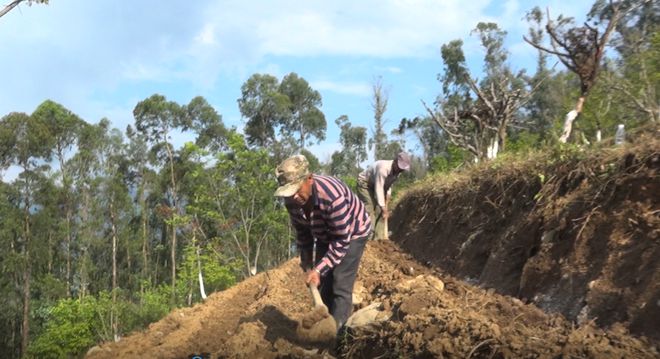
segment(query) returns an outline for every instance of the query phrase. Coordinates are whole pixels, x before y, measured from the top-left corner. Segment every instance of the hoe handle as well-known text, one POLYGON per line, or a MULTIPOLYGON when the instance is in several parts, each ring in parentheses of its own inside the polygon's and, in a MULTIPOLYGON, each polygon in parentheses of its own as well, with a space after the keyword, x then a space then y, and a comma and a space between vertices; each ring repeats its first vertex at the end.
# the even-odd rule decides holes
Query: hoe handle
POLYGON ((311 284, 313 285, 308 285, 309 290, 313 298, 314 306, 316 307, 321 306, 325 306, 320 295, 318 288, 315 285, 311 284))
POLYGON ((389 239, 388 219, 387 217, 383 217, 384 223, 384 225, 385 239, 389 239))

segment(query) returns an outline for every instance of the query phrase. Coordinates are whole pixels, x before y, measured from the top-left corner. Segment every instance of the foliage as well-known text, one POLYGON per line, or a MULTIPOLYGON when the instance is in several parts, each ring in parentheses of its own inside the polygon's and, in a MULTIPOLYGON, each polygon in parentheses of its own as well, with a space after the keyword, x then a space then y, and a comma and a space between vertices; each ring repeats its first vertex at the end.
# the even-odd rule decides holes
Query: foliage
POLYGON ((256 74, 252 76, 242 85, 241 90, 242 95, 238 102, 242 116, 247 119, 245 129, 246 140, 251 145, 273 148, 277 159, 282 160, 289 154, 303 150, 306 143, 315 139, 319 141, 324 140, 327 125, 324 114, 320 110, 322 103, 321 96, 318 91, 312 89, 306 80, 295 73, 289 73, 279 82, 277 78, 271 75, 256 74), (279 139, 276 135, 276 131, 281 135, 279 139))
POLYGON ((367 157, 367 152, 366 145, 367 141, 366 134, 366 128, 362 127, 356 127, 352 126, 347 116, 343 115, 334 121, 340 128, 340 141, 342 145, 342 150, 334 152, 330 164, 330 174, 334 176, 338 176, 355 177, 361 170, 360 165, 367 157))
POLYGON ((149 287, 141 293, 137 302, 131 301, 127 303, 125 312, 120 314, 121 322, 125 328, 124 332, 128 333, 136 329, 144 328, 149 324, 159 320, 169 313, 172 308, 170 301, 171 295, 171 287, 167 285, 161 285, 153 287, 149 287))
POLYGON ((415 135, 422 146, 426 165, 429 169, 433 167, 432 163, 434 158, 445 153, 448 145, 447 135, 442 130, 434 121, 431 117, 428 116, 424 117, 416 117, 412 119, 403 118, 400 122, 397 132, 402 135, 407 131, 412 131, 415 135))
POLYGON ((509 143, 507 147, 507 152, 514 153, 524 153, 529 151, 537 147, 541 141, 540 140, 540 134, 536 132, 528 131, 520 131, 512 135, 510 139, 509 143))
POLYGON ((207 233, 207 238, 220 248, 231 249, 232 253, 242 258, 245 268, 244 274, 248 277, 253 270, 260 270, 264 265, 260 263, 261 250, 266 250, 278 261, 288 257, 288 240, 286 213, 278 205, 273 196, 277 183, 274 177, 274 165, 265 149, 253 150, 249 149, 242 135, 234 132, 228 138, 228 151, 217 156, 214 164, 208 171, 201 167, 191 174, 195 177, 195 194, 187 210, 201 220, 212 224, 207 233))
POLYGON ((461 166, 465 162, 467 161, 470 156, 467 151, 453 144, 449 144, 446 149, 446 155, 439 155, 432 158, 429 167, 429 172, 434 173, 444 173, 449 172, 461 166))
POLYGON ((297 150, 304 149, 307 142, 313 139, 317 139, 317 143, 325 139, 325 134, 327 126, 324 113, 320 110, 322 103, 321 96, 319 92, 311 88, 306 80, 295 73, 291 73, 283 77, 279 87, 279 92, 289 98, 286 115, 283 122, 282 131, 283 135, 290 136, 297 132, 299 140, 297 150))
POLYGON ((248 144, 263 147, 271 145, 277 142, 275 134, 275 128, 283 123, 286 109, 288 105, 289 100, 287 96, 279 92, 279 82, 277 78, 271 75, 263 74, 254 74, 242 85, 241 90, 242 96, 238 101, 239 109, 243 117, 247 119, 244 131, 248 144))
POLYGON ((101 338, 96 331, 99 326, 99 310, 103 311, 99 306, 100 302, 93 298, 86 298, 85 300, 73 299, 61 299, 53 308, 47 308, 45 314, 46 318, 44 331, 30 346, 28 355, 35 358, 61 358, 81 355, 101 338))
POLYGON ((429 115, 442 129, 452 143, 467 150, 479 161, 497 157, 498 148, 504 150, 509 126, 518 121, 518 112, 533 91, 526 88, 524 71, 514 74, 507 63, 508 52, 503 46, 506 33, 494 23, 479 23, 473 31, 480 39, 485 52, 484 61, 484 72, 486 76, 478 83, 469 72, 462 48, 463 40, 455 40, 442 46, 442 56, 445 67, 444 75, 438 77, 443 86, 443 94, 437 97, 434 110, 425 105, 429 115))

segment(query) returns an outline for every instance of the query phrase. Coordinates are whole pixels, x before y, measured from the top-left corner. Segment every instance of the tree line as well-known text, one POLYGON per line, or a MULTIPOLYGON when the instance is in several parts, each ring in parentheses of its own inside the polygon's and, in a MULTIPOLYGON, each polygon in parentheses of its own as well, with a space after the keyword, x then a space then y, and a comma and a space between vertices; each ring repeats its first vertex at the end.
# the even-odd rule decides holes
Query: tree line
POLYGON ((425 113, 402 118, 388 133, 386 116, 389 94, 381 77, 373 81, 371 103, 374 114, 367 127, 354 125, 346 114, 334 120, 340 132, 341 149, 324 162, 309 151, 308 146, 324 140, 328 125, 322 109, 322 96, 295 72, 280 78, 267 74, 254 74, 243 84, 237 104, 245 123, 242 131, 225 126, 221 115, 201 96, 181 105, 157 93, 137 103, 133 111, 134 122, 122 131, 113 127, 107 118, 92 124, 56 102, 45 100, 31 113, 12 112, 0 118, 0 170, 15 169, 19 174, 11 181, 0 180, 0 302, 5 310, 0 313, 0 351, 11 357, 58 357, 78 355, 101 340, 115 340, 158 319, 176 307, 190 305, 205 299, 207 293, 222 290, 245 278, 283 263, 294 255, 286 211, 272 196, 276 186, 273 168, 292 153, 305 153, 313 171, 339 176, 352 186, 370 150, 376 159, 389 159, 402 150, 415 150, 413 169, 407 180, 494 158, 501 152, 515 152, 567 143, 586 146, 614 133, 616 123, 632 127, 658 123, 658 93, 660 66, 659 3, 639 0, 611 2, 595 1, 586 24, 579 26, 567 17, 552 18, 537 7, 528 13, 530 28, 525 39, 539 52, 535 74, 512 70, 504 43, 507 33, 494 23, 478 23, 473 32, 484 49, 483 72, 470 73, 460 38, 441 46, 443 68, 437 77, 443 88, 434 103, 410 104, 410 111, 425 113), (171 139, 183 132, 194 135, 194 140, 176 149, 171 139), (563 71, 549 65, 554 60, 563 64, 563 71))

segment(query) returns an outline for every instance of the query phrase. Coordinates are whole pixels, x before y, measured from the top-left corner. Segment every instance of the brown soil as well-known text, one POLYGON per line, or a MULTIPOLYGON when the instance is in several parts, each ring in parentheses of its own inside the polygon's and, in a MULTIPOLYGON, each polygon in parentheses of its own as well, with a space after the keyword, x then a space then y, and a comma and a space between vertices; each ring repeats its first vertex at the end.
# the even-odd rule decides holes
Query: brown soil
POLYGON ((428 186, 410 191, 400 203, 392 221, 392 227, 397 229, 395 237, 398 244, 422 262, 441 268, 443 272, 535 305, 549 313, 559 313, 580 324, 593 320, 600 328, 621 325, 635 335, 646 336, 656 345, 660 343, 660 205, 660 141, 657 136, 643 137, 637 145, 614 149, 605 149, 586 158, 547 165, 541 161, 503 168, 481 168, 462 184, 440 186, 429 190, 428 186))
POLYGON ((394 313, 390 320, 352 334, 338 352, 333 348, 305 345, 296 336, 297 321, 311 309, 311 300, 303 285, 298 261, 294 259, 278 268, 251 278, 224 292, 211 295, 206 302, 192 308, 177 310, 142 333, 136 333, 116 343, 106 343, 89 354, 88 358, 187 358, 194 354, 208 353, 208 357, 254 358, 305 357, 319 358, 344 355, 351 358, 384 357, 442 357, 507 358, 535 357, 652 358, 658 355, 648 342, 626 335, 624 328, 619 326, 605 332, 591 323, 578 327, 559 315, 548 315, 532 305, 526 305, 519 300, 469 285, 421 265, 389 241, 368 243, 357 282, 367 290, 362 306, 377 300, 394 313), (422 276, 429 276, 444 281, 445 289, 440 291, 422 276))
POLYGON ((185 358, 204 353, 213 358, 369 358, 373 357, 402 358, 657 358, 660 339, 660 279, 658 239, 660 225, 658 168, 660 164, 657 140, 634 148, 619 150, 578 162, 553 165, 542 170, 535 166, 481 169, 478 174, 451 186, 419 187, 408 192, 399 202, 391 222, 392 241, 369 242, 361 264, 356 290, 363 299, 355 310, 379 301, 391 319, 350 332, 340 344, 325 347, 301 342, 296 334, 297 321, 312 309, 312 300, 304 285, 297 258, 249 279, 225 291, 213 294, 202 304, 174 311, 144 331, 91 349, 88 358, 185 358))

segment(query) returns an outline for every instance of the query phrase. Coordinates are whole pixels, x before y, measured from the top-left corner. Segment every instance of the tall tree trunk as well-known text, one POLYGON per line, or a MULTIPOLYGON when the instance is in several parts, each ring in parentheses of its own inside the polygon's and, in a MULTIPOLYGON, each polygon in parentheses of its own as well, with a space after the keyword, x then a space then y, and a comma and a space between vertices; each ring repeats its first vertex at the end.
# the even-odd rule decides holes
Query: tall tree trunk
POLYGON ((203 275, 202 270, 200 254, 200 250, 198 246, 196 249, 197 258, 198 270, 198 276, 200 291, 200 295, 203 300, 206 300, 207 296, 205 291, 203 275))
POLYGON ((562 143, 566 143, 571 133, 572 129, 572 124, 573 122, 581 112, 583 107, 584 102, 586 98, 586 95, 581 95, 578 100, 574 109, 572 110, 566 115, 562 134, 559 140, 562 143))
MULTIPOLYGON (((143 262, 142 275, 142 281, 149 280, 150 277, 148 273, 149 272, 148 257, 147 234, 147 222, 145 218, 143 218, 142 225, 142 234, 143 238, 142 249, 143 262)), ((143 292, 143 288, 144 284, 142 282, 141 287, 141 291, 143 292)))
POLYGON ((302 121, 301 119, 300 130, 300 149, 302 150, 305 148, 304 143, 304 139, 305 133, 304 124, 303 126, 302 121))
POLYGON ((115 341, 118 341, 118 329, 117 306, 117 245, 118 241, 117 238, 116 215, 114 206, 114 202, 111 198, 110 207, 110 214, 112 234, 112 302, 111 319, 110 317, 112 331, 113 335, 115 341))
POLYGON ((91 237, 91 232, 89 228, 90 196, 90 192, 86 185, 82 184, 82 198, 81 219, 84 236, 82 246, 82 250, 80 262, 80 291, 79 298, 84 298, 87 293, 86 291, 88 283, 87 284, 88 278, 87 267, 88 251, 89 241, 91 237))
POLYGON ((30 261, 30 256, 29 249, 26 249, 26 266, 24 275, 23 298, 24 305, 23 310, 22 332, 21 351, 22 355, 26 354, 29 341, 29 319, 30 297, 31 266, 30 261))
POLYGON ((48 270, 48 274, 52 275, 53 274, 52 270, 53 260, 53 255, 54 257, 53 251, 52 238, 53 236, 52 231, 49 231, 48 236, 48 266, 47 264, 48 270))
POLYGON ((147 234, 147 224, 146 201, 146 197, 144 191, 145 186, 144 173, 144 169, 142 173, 141 192, 140 205, 141 209, 142 239, 142 260, 143 258, 142 274, 140 282, 140 290, 141 294, 144 294, 144 283, 148 278, 148 267, 147 234))
POLYGON ((23 313, 22 322, 21 345, 21 355, 24 356, 26 355, 29 342, 29 333, 30 323, 29 319, 30 307, 30 293, 31 271, 30 246, 31 233, 30 226, 30 213, 29 186, 26 182, 25 189, 25 194, 24 225, 25 257, 25 270, 23 276, 23 313))
MULTIPOLYGON (((176 226, 173 222, 171 226, 172 231, 171 250, 171 258, 172 292, 172 300, 174 304, 176 286, 176 255, 177 243, 176 226)), ((179 215, 177 205, 177 196, 176 183, 174 173, 174 163, 172 150, 168 142, 166 147, 169 159, 170 169, 170 175, 172 190, 173 216, 179 215)))
POLYGON ((65 217, 66 247, 66 272, 67 294, 69 298, 72 296, 72 289, 71 272, 72 264, 71 245, 72 241, 71 230, 71 223, 72 213, 70 197, 69 182, 65 166, 63 151, 58 145, 57 154, 59 159, 60 169, 62 173, 62 179, 64 194, 65 217))

